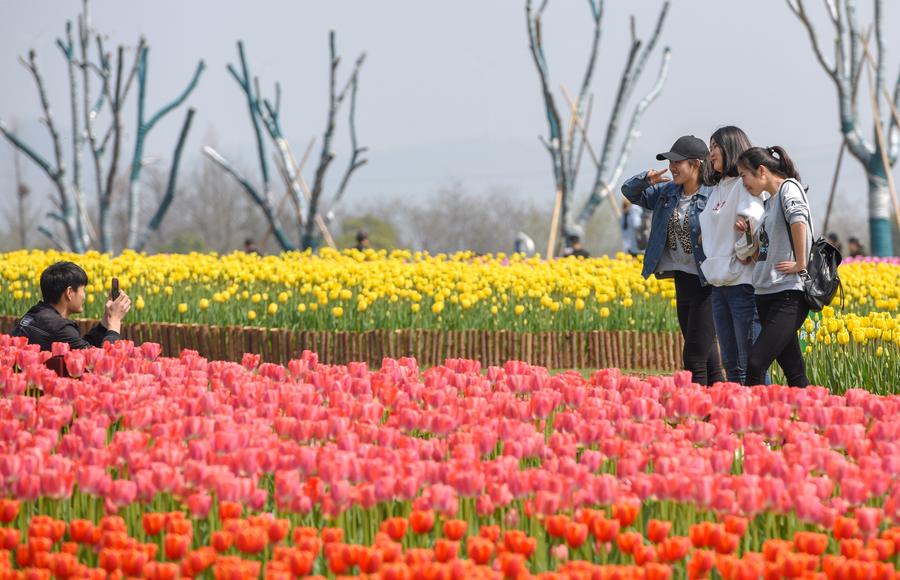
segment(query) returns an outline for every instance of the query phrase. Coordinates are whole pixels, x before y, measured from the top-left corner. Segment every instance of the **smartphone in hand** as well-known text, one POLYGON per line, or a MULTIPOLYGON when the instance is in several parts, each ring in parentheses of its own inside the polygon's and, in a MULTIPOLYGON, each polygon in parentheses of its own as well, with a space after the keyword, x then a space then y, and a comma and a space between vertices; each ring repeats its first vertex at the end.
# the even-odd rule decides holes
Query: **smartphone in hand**
POLYGON ((116 300, 120 293, 119 283, 118 279, 114 277, 113 279, 112 277, 110 296, 112 300, 116 300))

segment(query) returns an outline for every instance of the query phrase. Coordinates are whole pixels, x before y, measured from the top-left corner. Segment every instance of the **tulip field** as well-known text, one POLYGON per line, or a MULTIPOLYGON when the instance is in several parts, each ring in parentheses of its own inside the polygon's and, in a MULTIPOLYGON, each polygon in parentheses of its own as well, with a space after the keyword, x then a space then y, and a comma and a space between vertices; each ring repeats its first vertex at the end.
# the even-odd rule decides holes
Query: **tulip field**
MULTIPOLYGON (((90 280, 84 317, 99 319, 107 291, 106 280, 115 275, 135 302, 127 322, 166 322, 343 331, 402 328, 508 330, 523 332, 596 330, 677 331, 672 281, 641 278, 641 259, 626 256, 546 261, 514 255, 476 256, 470 252, 432 256, 422 252, 347 251, 340 253, 325 249, 320 254, 290 253, 274 256, 238 253, 228 254, 146 255, 127 252, 115 257, 94 253, 77 256, 51 251, 20 251, 0 255, 0 315, 21 315, 40 298, 39 277, 45 266, 62 259, 74 260, 87 270, 90 280)), ((881 394, 896 393, 900 364, 900 263, 897 259, 849 259, 840 269, 847 300, 810 316, 801 332, 811 381, 840 392, 857 386, 881 394)))
POLYGON ((85 351, 68 351, 65 344, 43 353, 18 338, 0 336, 0 574, 4 578, 178 578, 270 578, 367 576, 373 578, 769 578, 896 578, 900 552, 900 398, 852 389, 839 396, 824 388, 746 387, 726 383, 707 388, 692 384, 688 373, 642 380, 610 369, 555 374, 519 361, 485 369, 476 361, 454 359, 423 371, 413 359, 385 359, 381 367, 323 365, 309 352, 281 367, 247 353, 242 363, 209 361, 186 349, 178 358, 161 357, 159 345, 121 342, 85 351), (49 356, 61 356, 70 377, 62 378, 43 364, 49 356))

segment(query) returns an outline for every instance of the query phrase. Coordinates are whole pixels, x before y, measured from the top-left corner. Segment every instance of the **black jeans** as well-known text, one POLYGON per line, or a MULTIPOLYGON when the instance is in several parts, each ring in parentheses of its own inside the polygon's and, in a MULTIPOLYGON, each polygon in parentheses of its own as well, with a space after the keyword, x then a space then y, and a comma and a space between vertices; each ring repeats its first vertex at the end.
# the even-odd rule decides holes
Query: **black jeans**
POLYGON ((789 386, 804 387, 808 385, 805 363, 801 349, 797 332, 803 324, 809 312, 802 291, 796 290, 788 290, 772 294, 756 295, 757 308, 762 329, 752 348, 748 362, 747 385, 763 384, 764 376, 774 361, 778 362, 786 377, 789 386))
POLYGON ((699 276, 675 270, 676 306, 680 328, 685 342, 682 356, 684 369, 692 372, 693 381, 701 385, 707 385, 725 380, 717 344, 712 312, 711 286, 701 286, 699 276))

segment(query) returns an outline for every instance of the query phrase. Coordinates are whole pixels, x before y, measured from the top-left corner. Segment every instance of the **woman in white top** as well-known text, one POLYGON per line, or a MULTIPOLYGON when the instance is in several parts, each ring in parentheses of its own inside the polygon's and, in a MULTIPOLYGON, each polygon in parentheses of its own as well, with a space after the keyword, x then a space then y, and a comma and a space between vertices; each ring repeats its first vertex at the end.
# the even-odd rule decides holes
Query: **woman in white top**
POLYGON ((737 160, 743 152, 751 147, 748 137, 739 127, 726 126, 714 131, 709 142, 710 154, 706 182, 713 186, 706 205, 700 216, 702 244, 706 258, 701 267, 703 274, 712 286, 713 319, 724 368, 728 381, 745 384, 749 353, 760 329, 752 283, 753 265, 742 261, 735 251, 735 246, 746 235, 734 226, 740 217, 757 229, 765 209, 762 200, 750 194, 743 185, 737 171, 737 160))

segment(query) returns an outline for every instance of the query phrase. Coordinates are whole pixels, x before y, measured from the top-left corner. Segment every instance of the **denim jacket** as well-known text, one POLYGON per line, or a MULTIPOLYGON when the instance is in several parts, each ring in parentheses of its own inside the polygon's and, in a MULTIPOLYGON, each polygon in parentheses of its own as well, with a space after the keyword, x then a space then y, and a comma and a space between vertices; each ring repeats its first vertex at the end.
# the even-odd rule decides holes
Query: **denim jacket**
MULTIPOLYGON (((655 272, 658 277, 671 277, 672 273, 655 271, 665 250, 667 238, 667 225, 676 207, 683 190, 682 186, 669 182, 651 185, 646 177, 647 173, 643 172, 625 181, 621 188, 622 192, 629 201, 653 212, 650 233, 644 259, 642 274, 646 279, 655 272)), ((706 286, 707 282, 700 267, 705 258, 700 240, 700 230, 699 217, 706 204, 710 191, 710 187, 701 185, 700 190, 694 195, 688 210, 690 230, 690 236, 701 284, 706 286)))

